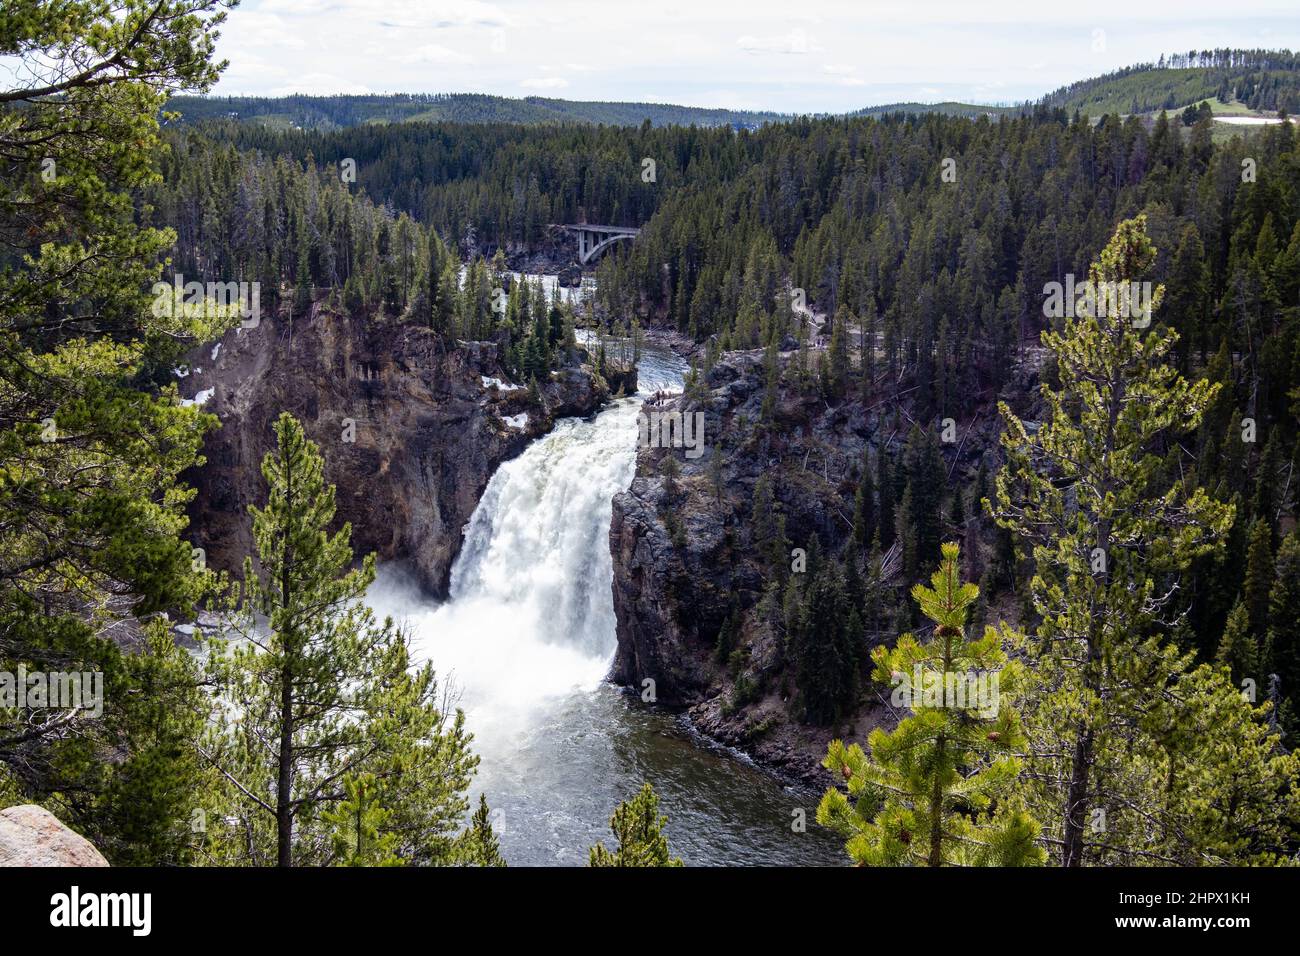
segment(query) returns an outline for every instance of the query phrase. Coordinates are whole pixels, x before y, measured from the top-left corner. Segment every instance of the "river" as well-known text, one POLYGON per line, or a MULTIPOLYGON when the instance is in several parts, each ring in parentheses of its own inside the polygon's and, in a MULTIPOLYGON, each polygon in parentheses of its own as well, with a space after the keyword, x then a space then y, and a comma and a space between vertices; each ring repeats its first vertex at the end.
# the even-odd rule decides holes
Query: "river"
POLYGON ((646 345, 640 358, 639 395, 615 401, 591 420, 566 419, 495 473, 467 527, 464 544, 451 572, 450 599, 439 606, 420 596, 395 567, 382 567, 368 599, 376 611, 405 621, 412 633, 417 660, 431 659, 442 680, 454 683, 481 761, 474 791, 486 793, 503 853, 511 865, 582 865, 596 840, 612 841, 607 822, 615 806, 649 781, 658 793, 671 849, 689 865, 831 865, 845 862, 839 840, 813 823, 818 794, 787 787, 740 757, 715 748, 693 735, 679 717, 650 707, 605 682, 616 644, 608 534, 613 494, 627 488, 634 474, 638 412, 643 395, 658 389, 679 389, 687 366, 668 350, 646 345), (793 824, 802 816, 808 823, 803 833, 793 824))

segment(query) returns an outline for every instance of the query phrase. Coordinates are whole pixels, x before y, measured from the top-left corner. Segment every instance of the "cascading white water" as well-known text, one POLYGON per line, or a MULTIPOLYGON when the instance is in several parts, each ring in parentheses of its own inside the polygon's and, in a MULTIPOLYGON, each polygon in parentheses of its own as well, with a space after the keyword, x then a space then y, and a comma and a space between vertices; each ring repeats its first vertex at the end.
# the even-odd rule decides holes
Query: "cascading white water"
POLYGON ((407 619, 418 659, 431 658, 439 672, 455 681, 479 743, 499 732, 517 731, 532 709, 545 700, 596 685, 607 673, 615 642, 611 562, 608 539, 612 497, 630 484, 635 464, 637 400, 625 399, 590 421, 566 419, 495 473, 469 523, 462 550, 452 569, 450 601, 436 608, 391 606, 401 595, 388 575, 377 584, 370 601, 378 609, 407 619))
MULTIPOLYGON (((455 686, 481 761, 474 786, 490 800, 493 826, 510 864, 582 864, 592 843, 608 837, 609 813, 649 780, 661 797, 675 851, 695 864, 838 861, 838 843, 807 834, 795 840, 788 825, 792 805, 813 814, 816 794, 802 804, 764 774, 684 740, 670 716, 632 705, 604 681, 616 642, 608 535, 613 496, 630 485, 635 465, 639 400, 622 398, 590 421, 566 420, 496 471, 466 529, 464 545, 452 569, 450 600, 434 606, 392 568, 383 567, 367 598, 378 613, 391 615, 410 629, 417 660, 432 660, 441 681, 455 686)), ((686 364, 669 352, 651 347, 640 359, 640 394, 680 387, 686 364)))
MULTIPOLYGON (((431 659, 439 674, 455 683, 482 752, 489 749, 498 735, 519 734, 542 703, 597 685, 608 672, 616 642, 612 590, 612 562, 608 541, 613 496, 630 485, 635 468, 639 399, 620 399, 591 420, 566 419, 494 473, 465 531, 465 540, 451 572, 450 601, 432 609, 391 571, 383 569, 368 598, 375 610, 407 622, 418 660, 431 659)), ((642 393, 679 386, 686 364, 670 353, 654 349, 641 358, 642 393)))

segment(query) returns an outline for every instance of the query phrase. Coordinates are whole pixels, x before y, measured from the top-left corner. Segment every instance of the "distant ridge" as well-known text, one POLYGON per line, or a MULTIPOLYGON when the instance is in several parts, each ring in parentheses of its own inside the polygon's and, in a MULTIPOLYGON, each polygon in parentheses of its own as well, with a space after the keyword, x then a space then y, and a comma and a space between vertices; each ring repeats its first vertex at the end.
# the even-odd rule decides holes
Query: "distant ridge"
MULTIPOLYGON (((179 96, 169 101, 168 110, 180 113, 182 122, 234 119, 281 129, 325 130, 368 124, 432 122, 540 124, 587 123, 615 126, 670 125, 756 129, 767 123, 790 121, 794 114, 631 102, 574 101, 536 96, 517 98, 471 93, 257 97, 235 96, 179 96)), ((1178 110, 1210 99, 1217 113, 1300 114, 1300 55, 1288 50, 1247 50, 1221 49, 1174 54, 1066 85, 1033 102, 1011 105, 904 102, 867 107, 841 115, 852 117, 938 114, 968 118, 1014 116, 1039 108, 1054 108, 1096 117, 1110 113, 1125 115, 1178 110)))
POLYGON ((1284 108, 1288 113, 1300 112, 1300 55, 1288 50, 1247 50, 1223 49, 1190 52, 1161 57, 1158 61, 1131 66, 1093 78, 1081 80, 1045 95, 1040 104, 1096 116, 1112 113, 1137 114, 1179 109, 1217 98, 1222 104, 1235 103, 1243 110, 1272 113, 1284 108))
POLYGON ((846 114, 850 116, 875 117, 901 113, 912 115, 938 114, 971 118, 986 116, 994 118, 1004 115, 1013 115, 1023 112, 1026 107, 974 104, 949 101, 940 103, 927 104, 916 102, 907 102, 868 107, 846 114))
POLYGON ((195 122, 229 117, 281 128, 327 129, 375 123, 423 121, 434 122, 548 124, 552 123, 593 123, 634 127, 648 121, 654 126, 673 125, 725 126, 756 129, 765 123, 790 119, 788 115, 771 112, 755 112, 649 103, 576 101, 539 97, 511 98, 485 94, 454 93, 450 94, 406 94, 262 97, 182 96, 170 100, 167 109, 181 113, 183 121, 195 122))

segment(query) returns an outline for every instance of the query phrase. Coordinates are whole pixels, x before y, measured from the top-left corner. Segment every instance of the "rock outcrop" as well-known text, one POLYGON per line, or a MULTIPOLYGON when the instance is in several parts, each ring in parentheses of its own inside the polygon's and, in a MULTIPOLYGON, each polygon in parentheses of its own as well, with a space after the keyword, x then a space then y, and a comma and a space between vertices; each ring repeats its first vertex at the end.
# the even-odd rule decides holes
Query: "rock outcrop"
POLYGON ((108 862, 88 840, 69 829, 47 810, 35 805, 21 805, 0 810, 0 867, 108 867, 108 862))
POLYGON ((180 388, 221 419, 221 428, 209 434, 204 451, 207 463, 189 476, 198 492, 190 508, 193 544, 204 549, 209 566, 238 572, 253 547, 247 505, 266 499, 260 461, 273 444, 271 425, 283 410, 298 417, 325 457, 325 478, 336 485, 339 519, 351 522, 353 551, 406 562, 429 592, 445 596, 451 565, 460 547, 462 532, 494 470, 551 427, 557 417, 591 414, 608 398, 608 385, 581 362, 586 353, 575 349, 569 365, 534 392, 508 381, 494 342, 462 343, 450 350, 421 326, 353 317, 317 303, 308 319, 264 318, 256 328, 229 331, 219 345, 194 355, 180 388))
MULTIPOLYGON (((610 536, 618 645, 611 679, 642 692, 650 678, 659 704, 685 708, 694 726, 708 736, 746 752, 761 763, 812 784, 825 785, 820 760, 830 737, 847 735, 861 740, 887 713, 875 694, 865 694, 856 713, 832 728, 807 726, 798 717, 791 663, 782 632, 781 588, 772 588, 771 563, 754 541, 753 500, 759 478, 768 475, 791 547, 809 549, 815 537, 822 554, 843 555, 851 535, 858 472, 865 444, 898 458, 916 409, 907 404, 906 389, 895 386, 886 394, 826 401, 815 386, 799 385, 795 354, 781 354, 780 386, 764 423, 763 409, 767 378, 762 351, 726 353, 706 375, 702 387, 667 410, 704 414, 704 453, 692 460, 679 449, 645 448, 639 452, 637 475, 628 490, 614 498, 610 536), (718 653, 719 634, 729 619, 740 654, 718 653), (677 458, 677 476, 665 475, 664 458, 677 458)), ((994 395, 974 396, 958 426, 968 441, 943 449, 956 481, 971 481, 982 460, 991 472, 997 465, 994 395)), ((890 614, 882 609, 879 628, 863 635, 867 645, 895 637, 890 614)), ((895 576, 887 581, 898 601, 905 600, 904 583, 895 576)), ((1024 395, 1030 377, 1013 388, 1024 395)))

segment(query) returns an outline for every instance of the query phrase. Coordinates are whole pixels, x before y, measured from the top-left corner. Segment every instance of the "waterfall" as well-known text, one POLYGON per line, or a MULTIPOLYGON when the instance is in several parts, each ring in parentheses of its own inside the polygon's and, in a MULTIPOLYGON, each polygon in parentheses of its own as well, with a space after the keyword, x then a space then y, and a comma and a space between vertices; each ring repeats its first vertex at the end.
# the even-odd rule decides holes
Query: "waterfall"
MULTIPOLYGON (((616 642, 608 536, 613 496, 629 486, 635 470, 639 398, 620 399, 591 420, 565 419, 494 473, 466 528, 464 543, 451 571, 450 600, 435 608, 414 593, 393 569, 383 569, 367 600, 380 614, 390 614, 410 628, 416 661, 431 660, 443 680, 450 680, 459 691, 480 751, 491 750, 498 735, 519 734, 547 702, 596 687, 608 672, 616 642)), ((642 358, 643 392, 678 385, 684 365, 679 358, 654 350, 642 358)))
MULTIPOLYGON (((488 796, 493 827, 511 865, 582 865, 593 842, 609 839, 608 819, 615 806, 651 781, 662 799, 675 852, 699 864, 839 862, 840 842, 809 833, 792 840, 789 822, 794 805, 814 813, 816 794, 803 804, 768 776, 682 738, 672 717, 629 704, 623 696, 604 684, 616 643, 608 533, 614 495, 628 487, 634 474, 640 398, 620 399, 589 421, 566 419, 496 471, 465 529, 463 545, 452 569, 450 600, 436 606, 405 582, 394 567, 382 567, 367 599, 379 614, 390 614, 410 630, 416 661, 431 660, 443 685, 456 688, 480 762, 473 789, 488 796)), ((665 350, 649 347, 639 361, 641 394, 680 387, 686 364, 665 350)))

